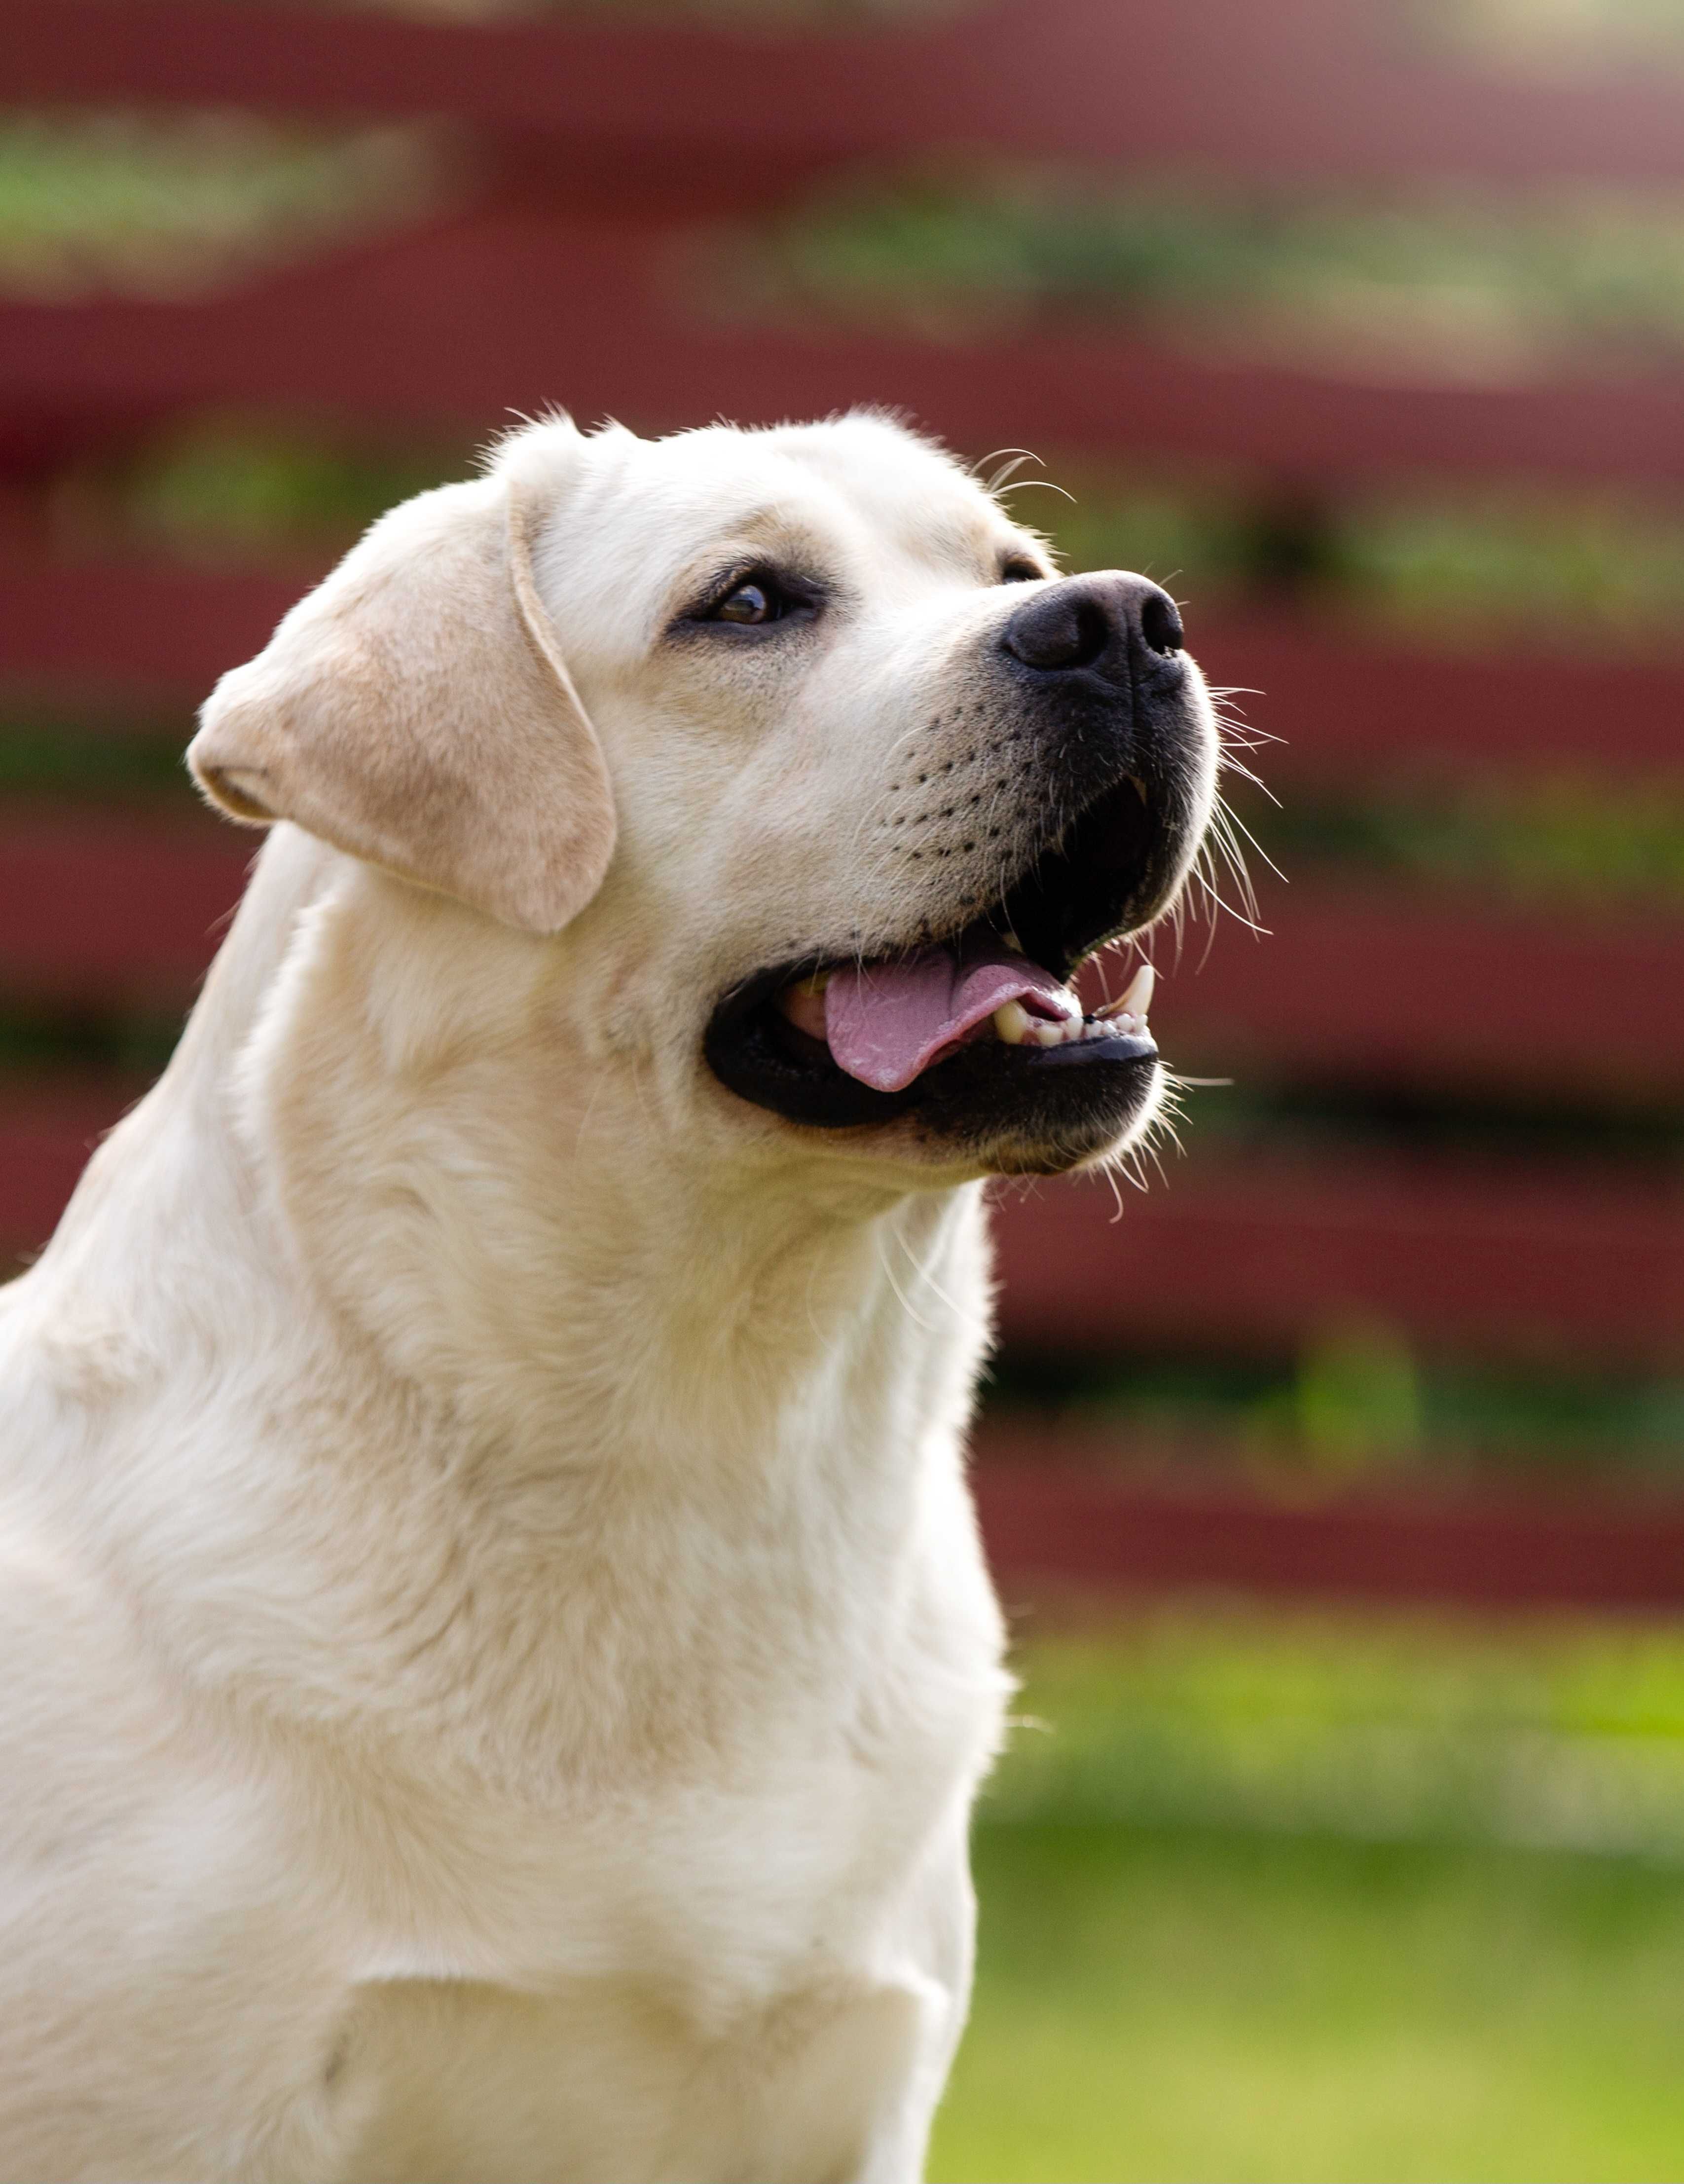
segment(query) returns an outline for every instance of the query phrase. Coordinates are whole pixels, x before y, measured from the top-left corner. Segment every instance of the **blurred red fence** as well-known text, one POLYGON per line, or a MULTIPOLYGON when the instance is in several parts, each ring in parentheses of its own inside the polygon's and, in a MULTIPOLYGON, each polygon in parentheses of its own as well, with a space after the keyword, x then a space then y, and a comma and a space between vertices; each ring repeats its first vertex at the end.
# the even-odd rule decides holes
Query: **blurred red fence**
MULTIPOLYGON (((1684 376, 1660 366, 1510 385, 1387 386, 1303 370, 1209 361, 1059 316, 957 341, 709 317, 672 276, 671 241, 699 219, 763 214, 853 160, 946 150, 1098 162, 1115 171, 1168 163, 1309 185, 1417 176, 1684 180, 1684 93, 1659 80, 1610 86, 1481 78, 1403 43, 1403 20, 1340 0, 1189 0, 1170 17, 1115 0, 1031 0, 847 32, 434 22, 198 0, 13 0, 0 21, 0 96, 15 108, 236 106, 273 115, 450 122, 472 199, 408 227, 186 300, 0 301, 0 686, 64 709, 94 703, 104 728, 192 699, 259 645, 303 581, 66 552, 42 516, 63 477, 182 416, 253 408, 348 427, 482 432, 550 401, 658 430, 721 412, 748 421, 868 401, 901 404, 970 454, 1020 443, 1081 456, 1221 462, 1281 490, 1338 494, 1387 476, 1684 484, 1684 376)), ((1382 1320, 1434 1352, 1684 1371, 1684 1226, 1677 1198, 1597 1169, 1347 1152, 1203 1158, 1111 1223, 1109 1195, 1086 1184, 1007 1201, 1001 1213, 1008 1339, 1063 1348, 1156 1340, 1277 1349, 1336 1319, 1382 1320)), ((1160 1005, 1165 1044, 1191 1066, 1509 1098, 1684 1103, 1684 920, 1583 923, 1480 893, 1370 878, 1269 891, 1266 941, 1229 931, 1196 977, 1197 940, 1160 1005)), ((1637 785, 1680 772, 1684 671, 1665 665, 1442 655, 1330 631, 1287 605, 1192 632, 1213 679, 1262 688, 1252 717, 1284 740, 1264 770, 1299 791, 1349 793, 1406 776, 1520 781, 1541 766, 1637 785)), ((0 1006, 179 1011, 241 887, 247 844, 192 817, 172 824, 133 816, 0 811, 0 1006)), ((1058 1489, 1042 1446, 1037 1470, 992 1474, 983 1502, 1009 1567, 1057 1565, 1081 1578, 1265 1580, 1267 1569, 1375 1590, 1383 1505, 1302 1546, 1287 1508, 1237 1550, 1215 1518, 1171 1496, 1109 1522, 1098 1486, 1058 1489)), ((28 1249, 48 1230, 92 1135, 138 1087, 84 1072, 0 1090, 0 1242, 28 1249)), ((1663 1529, 1633 1577, 1604 1539, 1575 1576, 1535 1580, 1549 1597, 1684 1598, 1684 1561, 1663 1529)), ((1424 1589, 1522 1597, 1528 1587, 1461 1518, 1424 1589)), ((1571 1570, 1554 1546, 1537 1568, 1571 1570)))

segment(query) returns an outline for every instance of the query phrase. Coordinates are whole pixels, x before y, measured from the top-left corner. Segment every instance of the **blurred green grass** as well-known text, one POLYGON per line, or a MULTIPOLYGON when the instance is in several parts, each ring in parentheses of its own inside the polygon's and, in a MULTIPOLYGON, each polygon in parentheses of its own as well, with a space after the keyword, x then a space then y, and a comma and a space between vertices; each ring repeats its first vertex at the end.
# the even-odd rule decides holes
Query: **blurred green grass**
POLYGON ((1684 2017, 1684 1880, 1559 1857, 1050 1825, 981 1832, 975 1861, 983 1906, 982 1966, 972 2022, 935 2136, 931 2184, 1077 2184, 1077 2180, 1339 2180, 1659 2179, 1684 2175, 1684 2109, 1677 2075, 1684 2017))
MULTIPOLYGON (((1098 1355, 1009 1348, 992 1367, 991 1412, 1040 1429, 1114 1442, 1121 1462, 1196 1463, 1212 1457, 1249 1466, 1262 1484, 1314 1488, 1365 1476, 1505 1477, 1512 1483, 1598 1485, 1615 1489, 1677 1482, 1684 1462, 1684 1380, 1674 1375, 1532 1362, 1522 1366, 1420 1352, 1398 1326, 1353 1312, 1305 1329, 1294 1352, 1225 1357, 1198 1346, 1132 1351, 1120 1345, 1098 1355)), ((1258 1142, 1305 1141, 1289 1108, 1254 1113, 1252 1130, 1228 1132, 1201 1110, 1199 1143, 1228 1141, 1231 1157, 1258 1142)), ((1656 1154, 1677 1159, 1676 1132, 1657 1137, 1623 1172, 1643 1173, 1656 1154)), ((1364 1112, 1351 1100, 1337 1113, 1337 1136, 1347 1143, 1363 1134, 1364 1112)), ((1442 1133, 1463 1156, 1481 1150, 1479 1132, 1442 1133)), ((1408 1142, 1407 1133, 1370 1127, 1369 1136, 1381 1146, 1408 1142)), ((1531 1161, 1548 1160, 1554 1149, 1547 1137, 1531 1161)), ((1497 1134, 1514 1136, 1505 1118, 1497 1134)))
POLYGON ((1497 68, 1581 84, 1587 79, 1676 70, 1684 65, 1684 15, 1674 0, 1418 0, 1409 10, 1411 26, 1450 53, 1460 53, 1482 70, 1497 68))
MULTIPOLYGON (((1558 915, 1636 907, 1676 916, 1684 907, 1684 781, 1624 782, 1548 769, 1503 783, 1480 781, 1430 791, 1400 785, 1370 796, 1330 797, 1296 788, 1278 807, 1259 814, 1248 800, 1248 824, 1265 834, 1270 857, 1292 869, 1342 867, 1393 873, 1426 885, 1474 889, 1558 915)), ((1680 772, 1684 775, 1684 738, 1681 738, 1680 772)))
POLYGON ((1485 1629, 1410 1620, 1178 1607, 1094 1635, 1042 1637, 1025 1648, 1024 1708, 1049 1726, 1019 1731, 975 1830, 982 1939, 975 2012, 935 2136, 933 2182, 1099 2179, 1664 2178, 1684 2174, 1684 2093, 1677 2076, 1684 2004, 1684 1638, 1676 1629, 1567 1624, 1485 1629))
POLYGON ((1269 357, 1398 384, 1417 379, 1500 384, 1563 365, 1645 365, 1675 356, 1684 339, 1684 202, 1676 192, 1559 178, 1546 187, 1500 189, 1432 177, 1403 188, 1307 192, 1184 173, 1117 176, 1052 165, 967 165, 952 160, 853 178, 820 192, 777 222, 757 265, 736 270, 737 288, 856 316, 892 317, 952 337, 1046 309, 1136 321, 1209 354, 1269 357))
POLYGON ((356 131, 273 123, 227 109, 161 115, 118 109, 9 113, 0 119, 0 292, 53 304, 115 292, 169 297, 194 293, 255 269, 332 246, 414 217, 442 196, 449 165, 429 131, 392 127, 356 131))

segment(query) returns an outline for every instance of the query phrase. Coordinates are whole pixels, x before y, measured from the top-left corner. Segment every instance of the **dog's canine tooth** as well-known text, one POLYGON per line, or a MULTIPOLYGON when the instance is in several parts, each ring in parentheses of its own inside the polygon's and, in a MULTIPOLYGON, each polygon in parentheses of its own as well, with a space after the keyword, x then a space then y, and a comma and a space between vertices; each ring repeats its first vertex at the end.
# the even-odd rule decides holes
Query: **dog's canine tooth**
POLYGON ((1125 993, 1116 1000, 1107 1003, 1093 1013, 1098 1019, 1112 1019, 1125 1014, 1136 1017, 1143 1024, 1148 1016, 1155 986, 1155 970, 1151 963, 1144 962, 1140 965, 1125 993))
POLYGON ((1020 1003, 1014 1000, 1005 1003, 993 1013, 992 1021, 997 1038, 1003 1043, 1014 1045, 1022 1044, 1031 1029, 1032 1021, 1020 1003))

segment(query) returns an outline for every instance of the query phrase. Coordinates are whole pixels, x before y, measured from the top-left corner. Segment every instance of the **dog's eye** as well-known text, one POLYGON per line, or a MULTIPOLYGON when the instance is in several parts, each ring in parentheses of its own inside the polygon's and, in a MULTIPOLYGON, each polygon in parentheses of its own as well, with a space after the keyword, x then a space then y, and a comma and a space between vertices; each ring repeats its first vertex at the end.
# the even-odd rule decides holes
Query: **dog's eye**
POLYGON ((1027 557, 1014 554, 1007 558, 1002 565, 999 581, 1007 583, 1043 581, 1047 572, 1027 557))
POLYGON ((681 620, 688 627, 725 625, 747 631, 758 631, 775 624, 811 621, 820 610, 823 596, 815 582, 798 576, 786 577, 764 566, 719 579, 723 588, 710 599, 694 606, 681 620))
POLYGON ((778 619, 787 604, 772 586, 750 581, 740 585, 710 610, 710 619, 740 624, 759 624, 778 619))

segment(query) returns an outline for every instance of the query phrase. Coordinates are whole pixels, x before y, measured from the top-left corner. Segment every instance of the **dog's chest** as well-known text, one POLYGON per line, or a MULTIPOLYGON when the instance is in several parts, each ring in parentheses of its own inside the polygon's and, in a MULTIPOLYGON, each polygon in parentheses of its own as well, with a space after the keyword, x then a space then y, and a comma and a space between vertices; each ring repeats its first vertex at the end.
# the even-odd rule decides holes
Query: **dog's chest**
POLYGON ((331 2092, 343 2124, 338 2173, 348 2180, 400 2176, 414 2184, 458 2184, 464 2176, 513 2177, 550 2184, 597 2184, 607 2176, 631 2184, 692 2184, 697 2177, 820 2179, 855 2173, 912 2069, 929 2010, 915 1986, 790 1997, 733 2033, 707 2039, 657 1996, 606 1978, 538 1997, 467 1983, 405 1982, 362 1997, 331 2092))
POLYGON ((962 1829, 946 1821, 989 1733, 978 1720, 929 1743, 919 1768, 880 1770, 845 1754, 749 1793, 695 1789, 504 1843, 482 1873, 469 1931, 435 1924, 436 1949, 396 1947, 356 1988, 336 2052, 332 2096, 352 2152, 347 2176, 677 2178, 848 2174, 963 1981, 938 1937, 964 1932, 966 1895, 962 1829))

